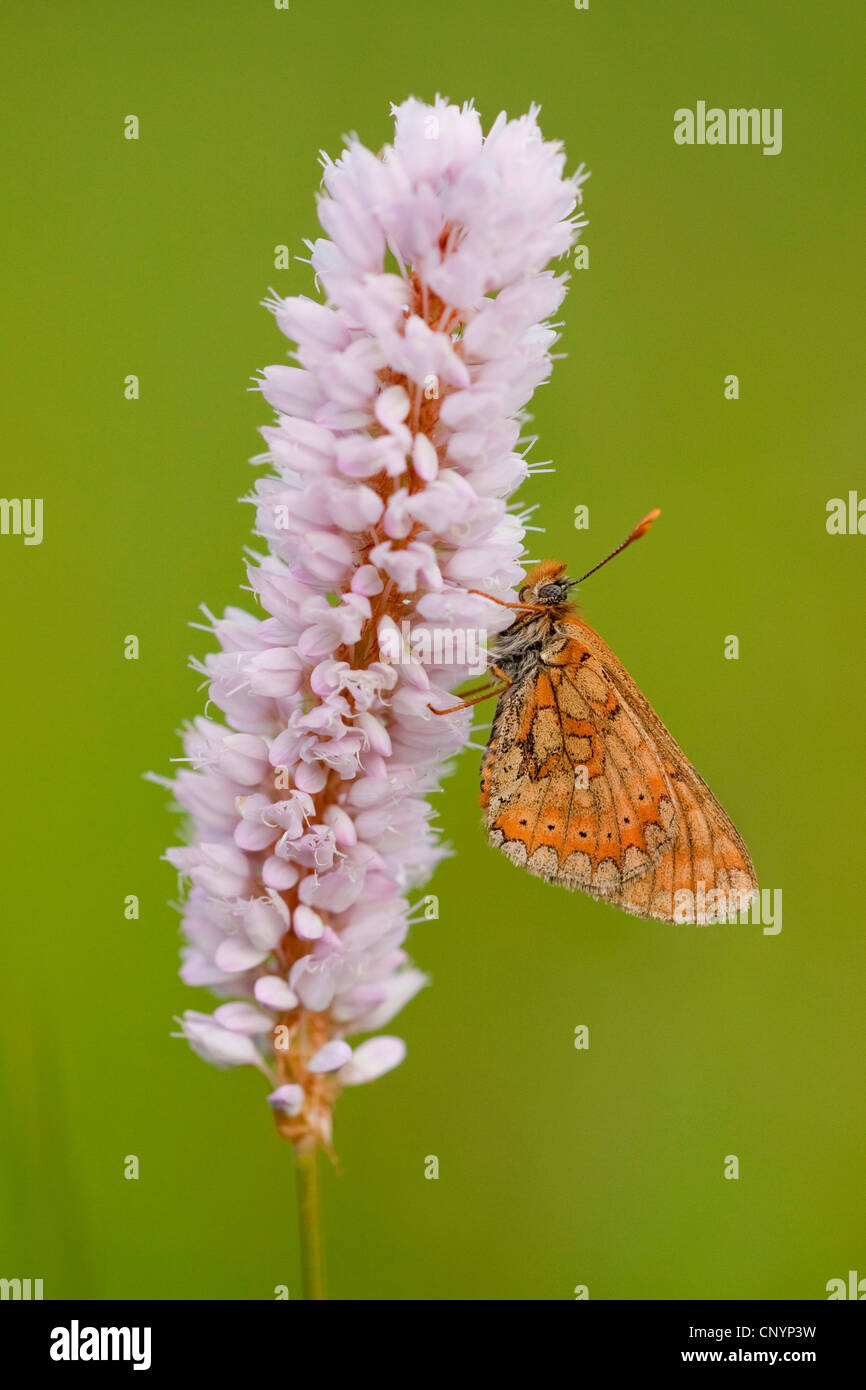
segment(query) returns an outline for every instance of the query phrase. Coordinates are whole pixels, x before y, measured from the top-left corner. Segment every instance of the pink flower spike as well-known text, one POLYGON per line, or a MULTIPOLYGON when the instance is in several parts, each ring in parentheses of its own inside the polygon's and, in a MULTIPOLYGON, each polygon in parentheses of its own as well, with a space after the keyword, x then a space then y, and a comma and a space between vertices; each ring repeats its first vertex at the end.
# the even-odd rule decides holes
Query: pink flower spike
POLYGON ((379 1033, 428 981, 403 949, 412 915, 408 896, 428 880, 445 853, 428 800, 452 757, 470 740, 471 713, 432 714, 460 701, 450 692, 485 662, 482 638, 509 625, 510 611, 468 591, 478 589, 508 602, 523 579, 524 530, 508 498, 527 476, 520 438, 534 389, 550 375, 557 315, 568 281, 551 263, 568 251, 584 221, 578 210, 582 174, 568 178, 562 148, 542 138, 535 108, 518 120, 498 116, 486 135, 475 108, 438 98, 430 105, 412 97, 393 108, 393 143, 376 155, 353 136, 339 159, 325 158, 311 262, 320 296, 268 297, 280 331, 292 340, 291 359, 264 368, 258 389, 277 414, 261 431, 267 449, 254 490, 256 550, 246 560, 246 582, 262 611, 255 615, 234 607, 209 622, 219 647, 201 662, 211 717, 198 716, 183 734, 185 764, 170 784, 190 823, 190 842, 165 854, 184 882, 182 980, 218 996, 214 1015, 185 1012, 180 1033, 200 1056, 217 1067, 255 1066, 265 1073, 277 1130, 304 1154, 332 1146, 332 1111, 340 1090, 382 1077, 404 1060, 405 1043, 379 1033))

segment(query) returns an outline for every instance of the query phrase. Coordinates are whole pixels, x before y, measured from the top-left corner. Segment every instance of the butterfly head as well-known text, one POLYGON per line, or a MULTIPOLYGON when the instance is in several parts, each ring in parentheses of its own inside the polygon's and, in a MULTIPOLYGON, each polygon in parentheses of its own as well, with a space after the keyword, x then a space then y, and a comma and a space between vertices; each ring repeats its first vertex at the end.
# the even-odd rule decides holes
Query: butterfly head
POLYGON ((527 574, 525 582, 519 591, 519 599, 521 603, 554 608, 567 604, 570 590, 574 588, 577 581, 568 578, 566 574, 566 566, 563 562, 547 561, 538 565, 527 574))

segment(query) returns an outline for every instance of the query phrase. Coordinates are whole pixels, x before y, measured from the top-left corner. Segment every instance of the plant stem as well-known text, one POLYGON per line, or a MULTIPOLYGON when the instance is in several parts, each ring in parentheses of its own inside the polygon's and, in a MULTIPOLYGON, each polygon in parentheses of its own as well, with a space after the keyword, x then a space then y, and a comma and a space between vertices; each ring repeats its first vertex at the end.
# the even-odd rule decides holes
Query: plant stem
POLYGON ((319 1186, 318 1145, 300 1146, 297 1151, 297 1177, 303 1296, 308 1301, 325 1300, 323 1251, 319 1186))

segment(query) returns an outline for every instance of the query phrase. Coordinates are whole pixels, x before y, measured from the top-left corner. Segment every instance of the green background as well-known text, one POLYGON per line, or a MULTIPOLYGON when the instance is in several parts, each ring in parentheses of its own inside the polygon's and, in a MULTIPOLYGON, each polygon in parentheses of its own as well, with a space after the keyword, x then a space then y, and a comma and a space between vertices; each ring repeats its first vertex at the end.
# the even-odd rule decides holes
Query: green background
POLYGON ((856 446, 861 238, 853 214, 863 160, 859 4, 665 1, 651 4, 437 0, 437 4, 314 0, 127 4, 6 2, 4 47, 3 400, 3 495, 44 497, 43 545, 1 536, 4 668, 2 1107, 2 1277, 43 1277, 46 1297, 271 1298, 278 1283, 300 1297, 291 1150, 276 1139, 258 1075, 215 1072, 169 1036, 172 1014, 210 1000, 178 982, 174 873, 159 857, 175 833, 163 791, 140 780, 181 752, 173 731, 204 704, 186 656, 208 649, 196 605, 237 603, 252 510, 235 504, 256 476, 246 463, 271 413, 248 381, 287 347, 260 301, 267 291, 313 292, 308 265, 274 270, 274 246, 316 235, 317 150, 337 153, 347 130, 377 149, 390 135, 390 100, 474 97, 485 123, 541 102, 543 131, 594 170, 585 192, 590 266, 572 276, 560 363, 534 403, 537 460, 553 456, 558 472, 530 480, 520 498, 539 504, 531 549, 588 569, 653 505, 664 513, 650 537, 586 585, 583 605, 735 818, 765 886, 783 891, 783 932, 766 937, 759 926, 688 928, 644 922, 526 876, 485 846, 478 815, 477 754, 469 750, 437 803, 455 854, 435 877, 441 919, 414 928, 409 947, 434 981, 397 1021, 410 1055, 398 1072, 340 1099, 335 1126, 341 1167, 324 1178, 330 1293, 345 1299, 569 1299, 585 1283, 592 1299, 824 1298, 827 1280, 866 1268, 862 1172, 862 614, 863 537, 827 535, 826 501, 865 484, 856 446), (783 153, 674 145, 673 110, 696 104, 784 108, 783 153), (126 374, 140 375, 140 400, 123 399, 126 374), (123 918, 128 893, 141 896, 141 920, 123 918), (576 504, 590 506, 590 531, 573 528, 576 504), (122 659, 128 633, 142 642, 139 662, 122 659), (726 374, 740 376, 740 400, 723 399, 726 374), (574 1050, 575 1025, 590 1026, 590 1050, 574 1050), (122 138, 127 114, 140 117, 139 142, 122 138), (739 1156, 739 1181, 722 1178, 727 1154, 739 1156), (723 659, 726 635, 739 636, 740 660, 723 659), (127 1154, 139 1156, 140 1180, 123 1179, 127 1154), (429 1154, 440 1158, 439 1181, 423 1178, 429 1154))

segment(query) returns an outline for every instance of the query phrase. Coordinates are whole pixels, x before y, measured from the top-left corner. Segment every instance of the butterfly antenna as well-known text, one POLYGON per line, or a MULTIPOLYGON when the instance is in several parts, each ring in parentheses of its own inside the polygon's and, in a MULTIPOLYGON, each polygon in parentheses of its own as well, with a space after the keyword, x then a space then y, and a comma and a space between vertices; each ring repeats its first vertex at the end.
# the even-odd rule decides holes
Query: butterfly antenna
POLYGON ((582 583, 630 545, 645 534, 660 514, 660 509, 656 508, 648 513, 633 529, 621 543, 600 562, 588 571, 579 579, 573 582, 577 584, 582 583))

